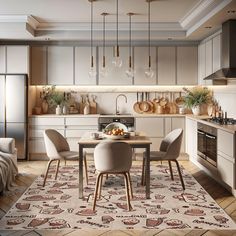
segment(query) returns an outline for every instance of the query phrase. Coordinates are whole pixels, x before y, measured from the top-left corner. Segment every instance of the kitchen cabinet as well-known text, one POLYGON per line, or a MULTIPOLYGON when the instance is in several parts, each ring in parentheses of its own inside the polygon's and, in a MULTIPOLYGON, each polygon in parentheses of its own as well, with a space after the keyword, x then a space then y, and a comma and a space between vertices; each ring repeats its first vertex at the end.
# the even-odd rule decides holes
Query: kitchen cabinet
POLYGON ((157 63, 157 84, 160 85, 175 85, 176 83, 176 47, 158 47, 157 51, 158 56, 156 57, 158 58, 157 63))
POLYGON ((6 47, 4 46, 0 46, 0 73, 5 73, 6 71, 6 47))
POLYGON ((67 46, 50 46, 48 47, 47 58, 47 62, 48 80, 48 84, 53 85, 73 85, 74 83, 74 51, 73 47, 67 46))
MULTIPOLYGON (((75 61, 74 65, 75 69, 75 85, 96 85, 97 83, 97 76, 93 78, 90 78, 89 76, 89 72, 91 65, 91 51, 90 47, 75 47, 75 61)), ((93 48, 94 60, 94 67, 96 70, 97 66, 97 60, 96 62, 97 54, 97 48, 95 47, 93 48)))
POLYGON ((136 72, 134 78, 134 85, 156 85, 157 83, 157 78, 156 67, 157 61, 156 56, 157 58, 157 52, 156 47, 151 47, 151 68, 154 72, 154 76, 151 78, 147 78, 145 75, 145 71, 148 67, 148 47, 134 47, 134 68, 136 72))
POLYGON ((210 40, 206 42, 206 59, 205 76, 210 76, 208 75, 212 74, 213 70, 213 64, 212 49, 212 40, 210 40))
MULTIPOLYGON (((114 47, 106 47, 105 53, 106 61, 107 76, 104 77, 99 74, 99 85, 132 85, 133 81, 133 78, 128 78, 126 74, 126 70, 128 69, 129 63, 128 65, 129 59, 129 48, 127 47, 120 47, 120 56, 122 60, 122 67, 118 68, 113 65, 112 61, 114 57, 114 47)), ((99 46, 99 71, 101 70, 102 66, 103 48, 99 46)))
POLYGON ((31 63, 31 85, 46 85, 47 83, 47 46, 32 46, 31 49, 31 55, 30 59, 31 63))
POLYGON ((198 56, 197 47, 193 46, 181 46, 177 47, 177 85, 196 85, 198 80, 198 68, 197 70, 198 56))
POLYGON ((185 135, 186 147, 186 151, 190 158, 191 159, 196 160, 197 158, 197 121, 190 119, 187 116, 185 122, 186 137, 185 135))
POLYGON ((221 38, 222 34, 221 34, 217 35, 217 36, 213 38, 213 45, 212 43, 213 51, 213 62, 212 69, 213 67, 213 72, 215 72, 220 69, 221 69, 221 38))
POLYGON ((206 45, 205 43, 198 45, 198 84, 201 85, 205 85, 205 81, 203 79, 205 78, 206 68, 206 45))

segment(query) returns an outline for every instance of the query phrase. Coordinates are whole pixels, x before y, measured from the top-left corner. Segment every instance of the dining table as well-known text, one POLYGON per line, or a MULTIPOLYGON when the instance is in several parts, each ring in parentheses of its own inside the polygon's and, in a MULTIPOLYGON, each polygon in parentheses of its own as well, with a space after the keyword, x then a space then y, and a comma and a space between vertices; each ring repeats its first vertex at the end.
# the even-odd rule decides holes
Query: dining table
MULTIPOLYGON (((150 146, 152 143, 150 139, 150 138, 143 134, 138 134, 140 135, 132 135, 128 138, 126 138, 118 140, 111 140, 114 141, 119 141, 128 143, 132 148, 138 148, 145 149, 146 153, 146 169, 145 180, 146 184, 145 186, 146 198, 150 200, 150 146)), ((83 197, 83 153, 85 148, 95 148, 98 143, 110 141, 109 138, 103 137, 103 133, 99 133, 99 138, 95 139, 91 137, 91 132, 87 132, 80 138, 78 142, 79 148, 79 198, 82 199, 83 197)))

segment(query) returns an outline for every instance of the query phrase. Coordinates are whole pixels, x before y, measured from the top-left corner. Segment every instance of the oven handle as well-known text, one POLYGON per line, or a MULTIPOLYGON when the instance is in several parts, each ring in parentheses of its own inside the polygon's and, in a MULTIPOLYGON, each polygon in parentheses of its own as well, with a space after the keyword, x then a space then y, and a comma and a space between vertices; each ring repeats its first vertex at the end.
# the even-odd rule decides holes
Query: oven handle
POLYGON ((206 134, 206 138, 207 137, 211 139, 217 139, 215 138, 217 137, 206 134))
POLYGON ((205 135, 205 133, 201 131, 198 130, 197 133, 204 135, 205 135))

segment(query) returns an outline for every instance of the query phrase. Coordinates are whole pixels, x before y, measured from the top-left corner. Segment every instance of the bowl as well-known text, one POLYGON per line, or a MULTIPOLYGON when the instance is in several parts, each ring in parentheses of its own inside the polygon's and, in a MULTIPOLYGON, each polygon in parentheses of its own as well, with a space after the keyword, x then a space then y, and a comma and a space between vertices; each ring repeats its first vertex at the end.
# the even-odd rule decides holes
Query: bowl
POLYGON ((112 140, 116 140, 125 139, 126 138, 125 135, 109 135, 104 133, 104 137, 112 140))
POLYGON ((115 128, 123 129, 125 131, 123 132, 128 132, 128 131, 127 127, 123 124, 119 122, 114 122, 109 124, 105 127, 105 129, 103 130, 107 131, 111 130, 115 128))

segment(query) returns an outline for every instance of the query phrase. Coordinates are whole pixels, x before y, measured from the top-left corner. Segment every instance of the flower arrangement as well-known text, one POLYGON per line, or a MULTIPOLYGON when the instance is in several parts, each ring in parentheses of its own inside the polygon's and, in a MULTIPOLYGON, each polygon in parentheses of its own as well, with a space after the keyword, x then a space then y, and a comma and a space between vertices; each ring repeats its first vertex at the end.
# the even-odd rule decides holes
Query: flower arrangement
POLYGON ((191 88, 193 89, 183 88, 183 89, 186 93, 184 100, 184 103, 185 107, 189 108, 193 108, 194 107, 199 106, 202 104, 207 104, 211 102, 212 100, 212 92, 206 87, 197 86, 195 87, 191 88))

